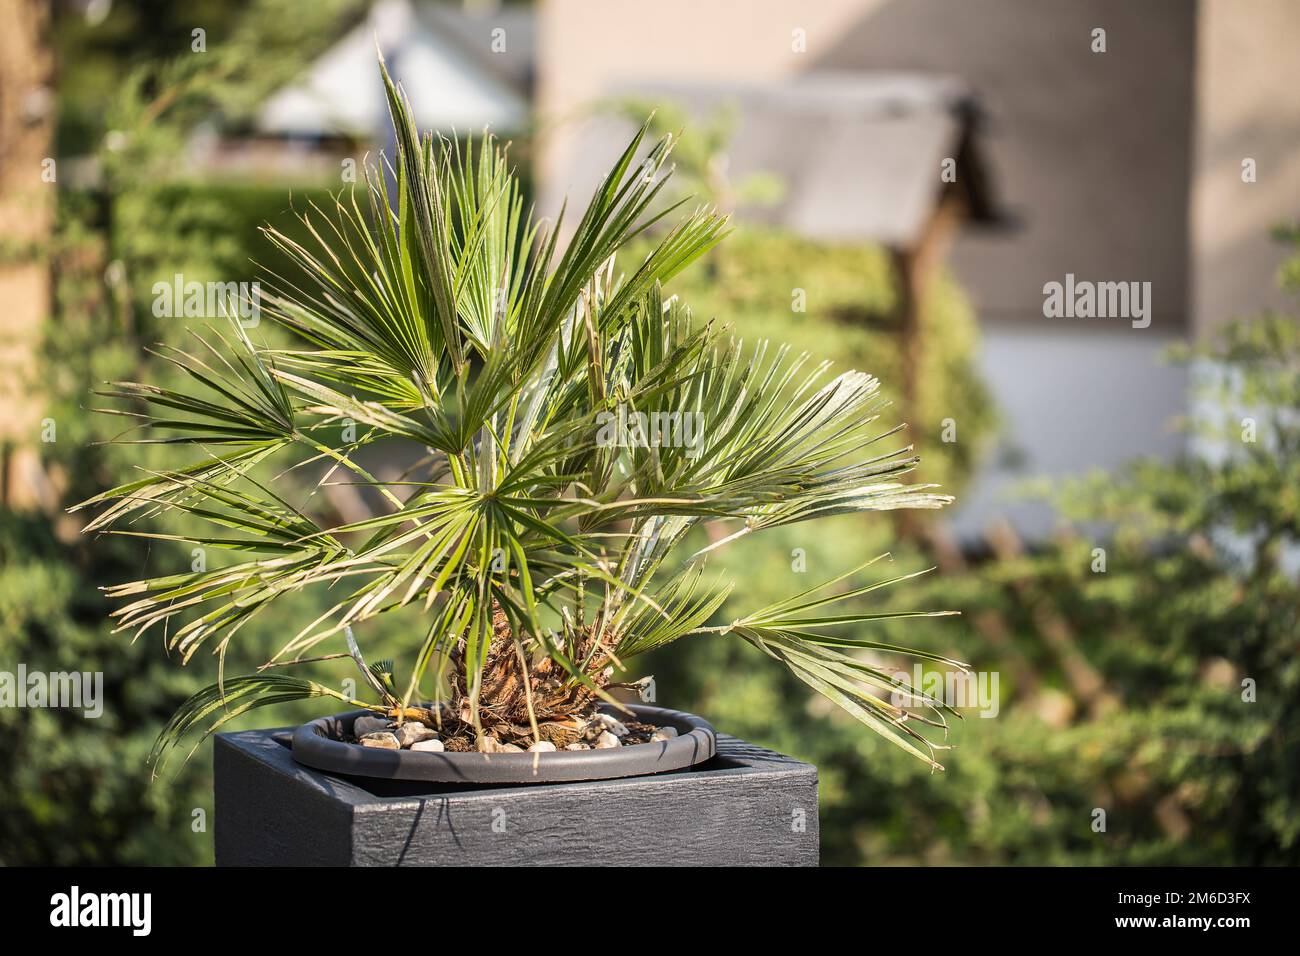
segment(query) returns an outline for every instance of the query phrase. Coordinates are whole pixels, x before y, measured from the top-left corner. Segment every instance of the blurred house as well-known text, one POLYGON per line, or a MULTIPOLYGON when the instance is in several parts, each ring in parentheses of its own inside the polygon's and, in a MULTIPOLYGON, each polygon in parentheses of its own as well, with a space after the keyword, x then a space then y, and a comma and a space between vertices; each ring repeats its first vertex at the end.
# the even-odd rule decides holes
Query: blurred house
MULTIPOLYGON (((1029 534, 1045 531, 1051 520, 1045 509, 1005 503, 1007 488, 1022 477, 1073 473, 1179 447, 1165 423, 1185 407, 1183 375, 1158 363, 1158 353, 1171 340, 1278 303, 1274 274, 1282 255, 1267 239, 1271 227, 1300 216, 1300 5, 1283 0, 1150 0, 1142 5, 1116 0, 1039 4, 1013 0, 830 0, 808 5, 779 0, 663 0, 650 15, 632 0, 606 0, 597 18, 581 0, 544 0, 538 44, 538 107, 551 120, 541 159, 544 211, 554 210, 561 195, 583 196, 607 155, 596 156, 582 105, 631 92, 707 99, 724 87, 743 88, 745 118, 755 115, 754 99, 778 105, 811 85, 886 89, 903 75, 918 91, 962 87, 985 119, 976 141, 998 202, 1018 224, 1012 230, 960 229, 949 264, 977 305, 984 334, 982 364, 1007 421, 1005 452, 967 495, 957 516, 959 527, 972 534, 997 513, 1007 513, 1029 534), (1126 320, 1046 318, 1044 286, 1069 277, 1092 282, 1149 283, 1149 326, 1140 329, 1126 320)), ((926 97, 893 96, 893 102, 914 121, 883 124, 865 102, 816 127, 797 117, 738 134, 735 159, 766 137, 762 160, 796 180, 795 196, 771 213, 780 224, 827 238, 872 238, 928 177, 932 201, 938 196, 941 163, 925 133, 926 97), (853 171, 813 204, 799 194, 799 186, 838 166, 853 171)))
POLYGON ((530 5, 406 0, 376 0, 361 20, 313 63, 304 76, 271 96, 258 113, 252 129, 239 136, 200 134, 194 144, 195 162, 211 170, 337 176, 340 159, 370 150, 389 149, 392 139, 386 97, 376 65, 376 51, 381 52, 391 73, 409 96, 419 128, 445 134, 477 134, 487 128, 502 136, 521 132, 529 122, 532 111, 535 11, 530 5))
MULTIPOLYGON (((909 247, 919 242, 935 209, 946 198, 957 199, 976 224, 989 225, 998 220, 977 135, 978 106, 967 85, 954 77, 919 73, 848 72, 806 74, 775 87, 764 84, 649 82, 611 84, 606 96, 616 108, 621 101, 671 102, 706 124, 721 116, 734 121, 735 132, 726 146, 726 177, 735 181, 762 173, 777 177, 782 187, 776 197, 744 208, 746 220, 784 226, 808 237, 831 242, 873 240, 888 246, 909 247), (946 180, 935 173, 948 156, 953 160, 953 175, 946 180)), ((598 180, 635 128, 614 109, 596 111, 574 124, 575 155, 568 167, 568 179, 584 183, 598 180)))
MULTIPOLYGON (((915 421, 912 409, 920 400, 919 301, 959 224, 1006 225, 993 195, 977 131, 979 114, 973 95, 960 80, 940 75, 872 72, 824 73, 800 75, 776 87, 712 83, 615 86, 609 98, 615 108, 595 111, 580 124, 571 176, 595 185, 635 128, 620 116, 619 101, 672 102, 703 126, 719 122, 736 128, 724 148, 725 170, 715 170, 712 178, 722 193, 735 193, 720 183, 744 182, 760 176, 775 178, 781 188, 764 203, 738 203, 745 219, 779 227, 825 242, 875 243, 888 249, 900 290, 900 317, 906 344, 900 389, 905 417, 915 421), (792 144, 818 144, 816 149, 792 148, 792 144)), ((732 211, 738 196, 715 196, 732 211)))

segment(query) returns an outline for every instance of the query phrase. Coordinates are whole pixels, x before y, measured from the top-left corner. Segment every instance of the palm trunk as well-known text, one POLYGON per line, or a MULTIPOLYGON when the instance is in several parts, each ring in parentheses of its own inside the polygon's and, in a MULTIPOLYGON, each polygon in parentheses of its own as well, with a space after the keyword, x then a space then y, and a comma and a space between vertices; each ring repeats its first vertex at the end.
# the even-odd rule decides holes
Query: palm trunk
MULTIPOLYGON (((532 639, 517 640, 503 610, 497 608, 484 664, 480 673, 477 700, 477 718, 483 735, 490 735, 504 743, 530 744, 539 738, 562 747, 579 739, 598 700, 595 690, 575 680, 546 654, 539 654, 532 639)), ((468 684, 465 657, 467 646, 463 638, 450 655, 451 686, 450 717, 466 729, 475 727, 472 687, 468 684)), ((610 653, 598 647, 593 627, 582 628, 574 659, 595 687, 602 688, 609 682, 610 653)))

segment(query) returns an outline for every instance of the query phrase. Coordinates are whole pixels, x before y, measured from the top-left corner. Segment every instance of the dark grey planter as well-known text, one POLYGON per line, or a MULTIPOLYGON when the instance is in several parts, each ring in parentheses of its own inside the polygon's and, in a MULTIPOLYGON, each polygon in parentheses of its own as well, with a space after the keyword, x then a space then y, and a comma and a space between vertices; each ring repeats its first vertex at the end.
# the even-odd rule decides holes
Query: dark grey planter
POLYGON ((300 726, 293 734, 291 751, 296 761, 318 770, 348 776, 447 784, 545 784, 644 775, 684 769, 711 759, 716 752, 716 732, 706 721, 692 714, 642 705, 624 705, 638 721, 677 730, 678 736, 666 741, 579 752, 517 753, 436 753, 377 749, 340 741, 341 734, 351 734, 354 719, 368 713, 365 709, 321 718, 300 726))
POLYGON ((474 786, 350 777, 322 772, 295 762, 289 749, 293 731, 259 731, 217 735, 215 739, 215 848, 217 865, 613 865, 817 865, 819 853, 816 767, 719 733, 716 756, 687 770, 629 778, 540 785, 474 786))

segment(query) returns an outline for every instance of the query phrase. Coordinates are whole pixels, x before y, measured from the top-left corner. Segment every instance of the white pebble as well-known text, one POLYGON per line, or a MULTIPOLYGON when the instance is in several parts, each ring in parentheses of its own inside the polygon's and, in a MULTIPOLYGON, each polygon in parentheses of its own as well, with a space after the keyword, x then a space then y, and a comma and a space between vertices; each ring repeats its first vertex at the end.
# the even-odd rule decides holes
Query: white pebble
POLYGON ((360 742, 363 746, 375 748, 397 750, 401 748, 397 736, 389 732, 379 732, 369 734, 360 739, 360 742))
POLYGON ((595 749, 607 749, 619 747, 620 743, 619 739, 612 733, 605 731, 600 734, 595 743, 595 749))
POLYGON ((407 721, 395 732, 402 747, 409 747, 418 742, 438 738, 438 734, 432 729, 426 725, 417 721, 407 721))
POLYGON ((651 741, 663 741, 674 738, 678 736, 678 731, 673 727, 669 726, 665 726, 657 729, 651 736, 651 741))
POLYGON ((629 732, 627 727, 616 719, 606 714, 598 713, 592 716, 591 726, 598 726, 618 737, 626 736, 629 732))
POLYGON ((543 740, 535 743, 528 748, 529 752, 552 752, 556 751, 556 747, 552 742, 543 740))
POLYGON ((418 741, 410 746, 411 751, 425 752, 444 752, 445 747, 442 741, 437 738, 418 741))

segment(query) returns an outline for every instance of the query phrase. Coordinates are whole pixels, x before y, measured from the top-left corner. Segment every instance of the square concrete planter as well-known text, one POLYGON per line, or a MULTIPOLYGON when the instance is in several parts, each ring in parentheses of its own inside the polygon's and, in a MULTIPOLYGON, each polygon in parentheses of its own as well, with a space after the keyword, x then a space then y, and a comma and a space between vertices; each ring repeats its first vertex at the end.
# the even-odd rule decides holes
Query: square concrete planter
POLYGON ((267 730, 218 735, 215 740, 215 848, 217 865, 620 865, 818 865, 817 768, 720 733, 716 757, 687 771, 612 780, 527 786, 443 786, 330 775, 295 763, 289 748, 290 732, 267 730))

